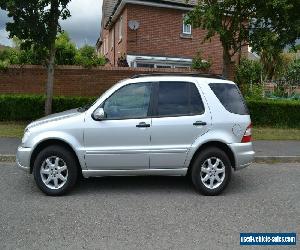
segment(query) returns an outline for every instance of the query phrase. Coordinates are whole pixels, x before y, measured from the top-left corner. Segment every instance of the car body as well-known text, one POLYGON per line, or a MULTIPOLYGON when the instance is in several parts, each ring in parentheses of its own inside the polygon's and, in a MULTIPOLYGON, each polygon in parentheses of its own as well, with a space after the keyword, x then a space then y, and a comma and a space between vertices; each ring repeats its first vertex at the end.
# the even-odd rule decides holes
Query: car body
MULTIPOLYGON (((108 176, 149 175, 160 175, 183 176, 188 174, 196 158, 209 149, 217 149, 223 152, 229 161, 230 169, 238 170, 250 165, 255 157, 251 141, 251 119, 241 95, 235 83, 215 77, 209 77, 177 75, 151 75, 127 79, 118 83, 101 96, 93 105, 85 109, 76 109, 52 115, 33 122, 27 126, 22 142, 17 151, 17 165, 30 173, 34 172, 35 164, 40 153, 51 146, 66 149, 74 159, 80 173, 86 178, 108 176), (232 112, 230 108, 235 108, 236 113, 232 112), (223 103, 228 99, 230 104, 223 103)), ((67 190, 61 190, 50 180, 54 187, 41 189, 46 193, 56 195, 63 194, 67 190)), ((55 167, 55 159, 48 164, 41 160, 39 165, 44 164, 44 173, 50 170, 58 175, 59 171, 55 167)), ((198 190, 206 194, 219 194, 225 187, 215 192, 198 190)), ((43 177, 40 169, 34 177, 38 178, 39 173, 43 177)), ((211 166, 209 175, 214 170, 211 166)), ((65 165, 63 160, 58 164, 65 165)))

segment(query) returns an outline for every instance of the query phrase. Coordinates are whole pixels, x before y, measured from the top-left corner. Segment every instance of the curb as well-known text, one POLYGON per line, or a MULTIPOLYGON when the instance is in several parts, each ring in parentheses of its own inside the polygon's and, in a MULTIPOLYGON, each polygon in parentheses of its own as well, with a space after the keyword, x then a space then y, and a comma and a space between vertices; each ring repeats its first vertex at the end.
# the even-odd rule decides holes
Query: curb
MULTIPOLYGON (((272 163, 276 162, 283 163, 300 163, 300 156, 256 156, 255 159, 255 163, 272 163)), ((14 155, 1 155, 0 153, 0 163, 4 163, 7 162, 11 163, 12 162, 16 162, 16 156, 14 155)))
POLYGON ((300 156, 258 156, 256 157, 255 158, 255 162, 258 163, 272 163, 276 162, 283 163, 300 163, 300 156))

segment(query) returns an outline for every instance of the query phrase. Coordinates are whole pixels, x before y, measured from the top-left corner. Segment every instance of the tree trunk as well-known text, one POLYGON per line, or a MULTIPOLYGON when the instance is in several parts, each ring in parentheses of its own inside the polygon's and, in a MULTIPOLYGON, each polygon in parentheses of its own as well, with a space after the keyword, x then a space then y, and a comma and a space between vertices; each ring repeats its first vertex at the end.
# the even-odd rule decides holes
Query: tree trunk
POLYGON ((59 10, 59 1, 57 0, 52 0, 51 3, 50 14, 50 18, 48 26, 49 32, 49 60, 47 64, 48 76, 46 88, 46 94, 45 111, 45 115, 50 115, 52 112, 53 89, 54 85, 54 76, 55 58, 56 50, 55 43, 59 25, 58 22, 60 13, 59 10))
POLYGON ((231 59, 228 51, 224 47, 223 54, 223 76, 227 79, 228 79, 230 70, 231 68, 231 59))
POLYGON ((53 94, 54 80, 54 76, 55 58, 55 45, 51 47, 50 54, 49 62, 47 66, 48 75, 46 89, 46 94, 45 111, 45 115, 50 115, 52 112, 52 106, 53 94))

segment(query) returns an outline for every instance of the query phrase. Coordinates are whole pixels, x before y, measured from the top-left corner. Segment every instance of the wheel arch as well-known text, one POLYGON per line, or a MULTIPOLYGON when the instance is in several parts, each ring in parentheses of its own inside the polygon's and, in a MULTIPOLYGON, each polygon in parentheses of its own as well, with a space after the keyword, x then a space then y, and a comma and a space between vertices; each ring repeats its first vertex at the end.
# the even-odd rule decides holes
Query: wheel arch
POLYGON ((210 141, 201 145, 195 152, 188 166, 188 173, 189 173, 194 162, 196 158, 201 152, 207 148, 211 147, 215 147, 220 149, 224 151, 229 158, 232 168, 235 168, 236 164, 236 162, 233 151, 230 148, 226 143, 218 141, 210 141))
POLYGON ((32 175, 34 162, 39 153, 44 149, 50 146, 57 145, 61 146, 65 148, 71 152, 75 158, 79 168, 78 170, 81 172, 80 169, 81 164, 80 163, 79 158, 77 154, 73 148, 70 144, 62 140, 58 139, 48 139, 38 143, 36 147, 34 149, 31 155, 30 160, 30 172, 32 175))

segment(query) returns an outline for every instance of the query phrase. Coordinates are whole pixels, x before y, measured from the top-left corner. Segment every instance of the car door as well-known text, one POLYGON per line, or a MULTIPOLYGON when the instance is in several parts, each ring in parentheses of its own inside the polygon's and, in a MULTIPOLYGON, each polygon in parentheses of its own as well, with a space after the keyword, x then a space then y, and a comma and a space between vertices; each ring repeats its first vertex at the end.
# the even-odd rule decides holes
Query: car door
POLYGON ((200 136, 207 132, 211 122, 211 116, 208 108, 205 108, 204 102, 202 100, 201 95, 196 85, 191 82, 161 82, 156 85, 155 93, 156 98, 154 102, 154 115, 152 119, 151 136, 151 142, 152 150, 150 156, 150 167, 154 169, 161 169, 180 168, 184 167, 184 164, 188 151, 195 140, 200 136))
POLYGON ((96 121, 88 116, 84 135, 86 149, 85 158, 87 168, 91 170, 124 170, 149 169, 149 155, 148 151, 150 144, 150 130, 151 118, 147 117, 150 109, 150 101, 151 97, 152 83, 134 83, 122 87, 113 93, 101 106, 104 110, 106 118, 100 121, 96 121))

